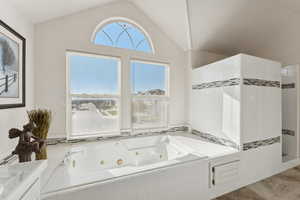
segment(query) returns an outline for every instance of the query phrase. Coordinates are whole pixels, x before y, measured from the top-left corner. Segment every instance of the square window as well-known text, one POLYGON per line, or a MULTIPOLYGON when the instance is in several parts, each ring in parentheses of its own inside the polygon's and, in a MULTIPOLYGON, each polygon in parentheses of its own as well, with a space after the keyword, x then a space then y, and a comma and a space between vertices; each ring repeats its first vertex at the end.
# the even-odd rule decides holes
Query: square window
POLYGON ((131 70, 132 104, 132 125, 134 129, 158 128, 162 128, 167 127, 168 121, 168 104, 169 100, 168 95, 168 68, 166 65, 155 63, 150 63, 138 61, 131 61, 131 70))
POLYGON ((103 133, 119 132, 119 104, 120 100, 119 91, 119 60, 115 58, 103 57, 95 55, 78 53, 68 53, 67 55, 69 67, 69 80, 70 78, 69 92, 71 108, 70 114, 71 128, 71 136, 83 136, 105 134, 103 133))
POLYGON ((76 94, 99 95, 99 94, 106 95, 119 94, 119 76, 118 72, 119 68, 119 61, 114 58, 106 58, 94 55, 84 55, 72 54, 69 56, 70 78, 70 88, 72 94, 76 94))
POLYGON ((136 61, 132 61, 134 62, 131 62, 131 77, 132 93, 135 95, 156 95, 163 96, 167 95, 168 90, 167 74, 167 70, 168 70, 166 66, 161 64, 156 64, 136 61))

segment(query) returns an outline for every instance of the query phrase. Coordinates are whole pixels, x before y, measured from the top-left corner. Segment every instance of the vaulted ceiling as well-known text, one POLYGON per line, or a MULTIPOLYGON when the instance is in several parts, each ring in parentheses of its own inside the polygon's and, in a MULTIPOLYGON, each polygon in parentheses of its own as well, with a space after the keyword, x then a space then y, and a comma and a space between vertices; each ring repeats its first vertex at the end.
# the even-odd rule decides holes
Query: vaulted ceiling
MULTIPOLYGON (((299 37, 300 29, 300 0, 129 0, 148 15, 166 34, 185 50, 190 49, 197 49, 210 51, 225 54, 232 54, 241 52, 248 53, 255 52, 259 49, 288 47, 290 51, 300 51, 299 37)), ((115 0, 8 0, 11 4, 25 16, 34 23, 38 23, 55 18, 114 1, 115 0)))
POLYGON ((260 49, 275 47, 280 48, 282 44, 294 46, 300 46, 296 41, 300 42, 299 38, 300 0, 189 0, 189 10, 192 38, 192 49, 203 49, 220 53, 233 54, 241 52, 250 53, 255 52, 260 49))

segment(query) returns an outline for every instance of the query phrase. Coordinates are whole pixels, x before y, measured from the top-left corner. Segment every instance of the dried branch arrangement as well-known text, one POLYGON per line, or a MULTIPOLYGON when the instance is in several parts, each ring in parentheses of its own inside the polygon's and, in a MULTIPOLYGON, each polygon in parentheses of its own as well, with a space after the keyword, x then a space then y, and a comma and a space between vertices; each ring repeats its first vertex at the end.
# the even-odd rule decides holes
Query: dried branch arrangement
MULTIPOLYGON (((46 140, 48 136, 48 133, 50 126, 52 118, 52 113, 50 110, 42 109, 35 109, 37 110, 32 110, 27 112, 30 122, 35 124, 36 126, 32 132, 34 136, 35 136, 41 139, 46 140)), ((42 148, 41 152, 36 155, 36 159, 39 160, 47 159, 47 154, 46 145, 44 145, 43 150, 42 148)))

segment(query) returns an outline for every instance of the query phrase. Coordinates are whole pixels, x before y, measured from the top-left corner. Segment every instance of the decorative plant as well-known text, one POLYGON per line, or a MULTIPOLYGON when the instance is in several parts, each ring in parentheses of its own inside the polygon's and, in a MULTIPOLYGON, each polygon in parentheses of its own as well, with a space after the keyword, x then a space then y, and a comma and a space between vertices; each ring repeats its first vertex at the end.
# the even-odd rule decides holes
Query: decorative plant
MULTIPOLYGON (((46 140, 48 135, 48 133, 52 118, 52 113, 50 110, 42 109, 35 109, 37 110, 32 110, 27 112, 30 122, 34 123, 36 126, 36 128, 32 131, 33 135, 41 139, 46 140)), ((36 159, 39 160, 47 159, 47 152, 46 145, 43 145, 45 146, 41 149, 40 153, 36 154, 36 159)))

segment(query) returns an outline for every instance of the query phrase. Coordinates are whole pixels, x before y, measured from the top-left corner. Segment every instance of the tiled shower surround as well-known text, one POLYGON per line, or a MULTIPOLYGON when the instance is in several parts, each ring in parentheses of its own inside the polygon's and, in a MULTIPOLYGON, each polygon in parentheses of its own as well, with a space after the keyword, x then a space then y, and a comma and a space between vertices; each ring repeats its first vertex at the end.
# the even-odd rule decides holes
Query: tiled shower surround
POLYGON ((192 71, 190 106, 190 113, 191 129, 197 130, 196 134, 206 138, 212 142, 225 145, 239 147, 243 156, 243 160, 241 172, 246 181, 253 181, 258 180, 260 176, 266 176, 264 169, 268 169, 271 174, 275 167, 281 165, 281 139, 282 135, 281 118, 281 64, 277 62, 247 55, 241 54, 201 67, 197 68, 192 71), (248 166, 255 160, 260 165, 252 165, 250 172, 248 166))
POLYGON ((282 147, 283 161, 287 161, 293 159, 297 157, 297 148, 298 134, 296 134, 298 129, 298 90, 298 75, 299 77, 298 70, 299 66, 287 66, 282 69, 282 91, 281 89, 282 95, 282 147))

